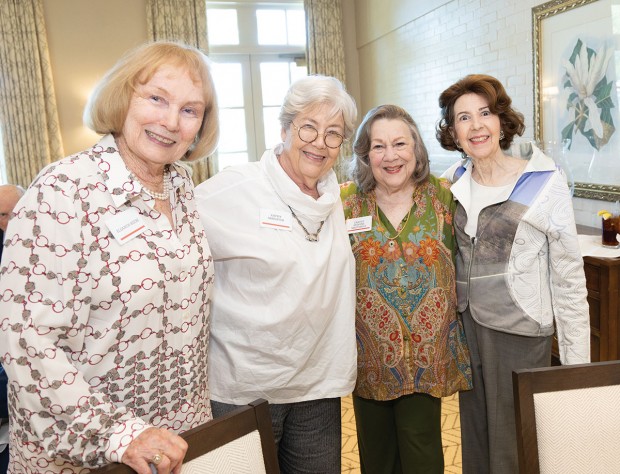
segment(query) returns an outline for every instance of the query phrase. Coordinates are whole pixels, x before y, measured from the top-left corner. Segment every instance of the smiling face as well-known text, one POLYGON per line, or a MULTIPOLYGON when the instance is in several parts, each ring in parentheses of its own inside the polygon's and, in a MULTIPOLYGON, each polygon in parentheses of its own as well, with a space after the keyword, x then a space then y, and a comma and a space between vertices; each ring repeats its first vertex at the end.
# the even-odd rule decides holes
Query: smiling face
POLYGON ((500 144, 501 123, 498 115, 491 113, 488 101, 482 96, 472 93, 464 95, 457 99, 454 105, 454 112, 455 120, 454 127, 455 139, 458 145, 473 159, 481 160, 502 155, 500 144))
POLYGON ((413 186, 412 178, 416 165, 416 157, 414 151, 414 142, 410 128, 404 121, 397 119, 378 119, 370 126, 370 144, 369 159, 371 168, 377 187, 383 188, 390 193, 413 186))
POLYGON ((332 168, 340 152, 340 148, 330 148, 325 145, 325 134, 332 131, 344 137, 344 120, 341 112, 333 113, 332 106, 322 104, 305 112, 299 113, 295 118, 294 123, 290 124, 288 129, 282 129, 283 148, 280 157, 281 165, 290 178, 298 185, 303 192, 315 190, 318 180, 328 173, 332 168), (311 126, 319 132, 316 139, 310 143, 303 142, 300 138, 296 127, 300 127, 311 126))
POLYGON ((131 158, 141 161, 143 165, 159 167, 181 159, 193 142, 201 126, 205 108, 201 83, 193 80, 186 69, 165 65, 160 67, 146 83, 138 85, 131 101, 120 137, 125 142, 127 151, 132 154, 131 158))

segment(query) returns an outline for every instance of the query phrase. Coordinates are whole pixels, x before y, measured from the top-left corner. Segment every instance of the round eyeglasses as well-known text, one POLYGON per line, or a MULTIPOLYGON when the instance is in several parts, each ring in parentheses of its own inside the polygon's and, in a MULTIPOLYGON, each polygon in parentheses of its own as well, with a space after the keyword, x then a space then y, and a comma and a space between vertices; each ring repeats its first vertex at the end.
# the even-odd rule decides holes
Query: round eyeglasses
POLYGON ((329 148, 335 149, 340 147, 344 141, 344 137, 338 133, 333 131, 328 131, 320 134, 317 129, 310 125, 304 125, 299 127, 292 123, 293 127, 297 130, 299 138, 306 143, 311 143, 315 141, 319 135, 323 135, 325 145, 329 148))

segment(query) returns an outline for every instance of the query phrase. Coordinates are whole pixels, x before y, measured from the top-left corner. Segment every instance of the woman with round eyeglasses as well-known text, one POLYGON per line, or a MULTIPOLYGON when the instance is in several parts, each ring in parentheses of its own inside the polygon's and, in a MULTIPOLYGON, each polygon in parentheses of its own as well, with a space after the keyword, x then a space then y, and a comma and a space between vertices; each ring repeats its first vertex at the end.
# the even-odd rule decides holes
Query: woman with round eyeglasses
POLYGON ((340 473, 341 429, 340 397, 350 394, 355 384, 356 370, 354 262, 347 236, 336 176, 332 169, 344 141, 352 135, 357 112, 355 103, 339 81, 332 77, 309 76, 292 83, 279 113, 282 143, 264 153, 260 161, 226 169, 197 187, 198 206, 215 261, 216 277, 212 310, 210 365, 210 383, 214 417, 259 398, 269 400, 281 473, 340 473))

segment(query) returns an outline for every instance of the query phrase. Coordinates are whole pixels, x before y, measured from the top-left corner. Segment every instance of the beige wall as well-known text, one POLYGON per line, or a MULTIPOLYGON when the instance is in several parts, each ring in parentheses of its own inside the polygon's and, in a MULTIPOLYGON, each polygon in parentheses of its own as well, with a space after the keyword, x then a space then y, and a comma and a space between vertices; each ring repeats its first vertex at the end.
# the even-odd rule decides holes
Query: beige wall
POLYGON ((434 10, 442 5, 450 2, 450 0, 373 0, 357 0, 355 3, 355 19, 357 26, 357 48, 361 47, 366 44, 376 40, 389 33, 417 19, 434 10))
MULTIPOLYGON (((347 78, 347 88, 357 102, 360 119, 372 107, 384 101, 379 91, 390 92, 381 78, 381 69, 390 66, 395 54, 405 63, 409 62, 403 51, 395 51, 389 40, 391 33, 449 2, 448 0, 342 0, 343 17, 344 21, 343 30, 345 45, 345 58, 347 78), (376 54, 367 54, 375 44, 380 44, 380 51, 376 54), (361 69, 359 61, 364 61, 366 66, 361 69), (387 43, 380 41, 385 37, 389 38, 387 43)), ((394 82, 402 81, 401 77, 393 76, 394 82)), ((389 74, 390 69, 385 69, 385 73, 389 74)))
MULTIPOLYGON (((61 132, 65 153, 71 154, 91 146, 99 137, 82 124, 82 115, 87 98, 94 85, 125 51, 147 40, 146 19, 146 0, 44 0, 44 10, 59 116, 61 132)), ((356 0, 343 0, 344 32, 346 47, 347 88, 356 100, 361 113, 360 79, 358 72, 356 27, 355 18, 356 0)))
POLYGON ((43 4, 59 117, 64 150, 67 155, 80 151, 94 144, 99 136, 82 125, 82 114, 87 98, 94 85, 125 51, 147 40, 146 21, 146 0, 46 0, 43 4))

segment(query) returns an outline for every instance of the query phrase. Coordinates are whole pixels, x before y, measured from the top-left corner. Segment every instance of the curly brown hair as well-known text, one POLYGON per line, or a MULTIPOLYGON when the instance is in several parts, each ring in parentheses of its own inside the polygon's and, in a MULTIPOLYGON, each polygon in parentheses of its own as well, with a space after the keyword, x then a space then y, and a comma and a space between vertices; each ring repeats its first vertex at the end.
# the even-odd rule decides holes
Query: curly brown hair
POLYGON ((520 136, 525 132, 524 116, 511 107, 512 102, 501 82, 492 76, 480 74, 472 74, 464 77, 443 91, 439 98, 439 105, 441 109, 441 117, 436 126, 436 137, 442 147, 447 150, 452 151, 458 150, 454 135, 454 104, 461 96, 472 93, 485 98, 489 105, 490 112, 499 117, 501 126, 504 136, 500 141, 500 149, 507 150, 511 145, 515 134, 520 136))

